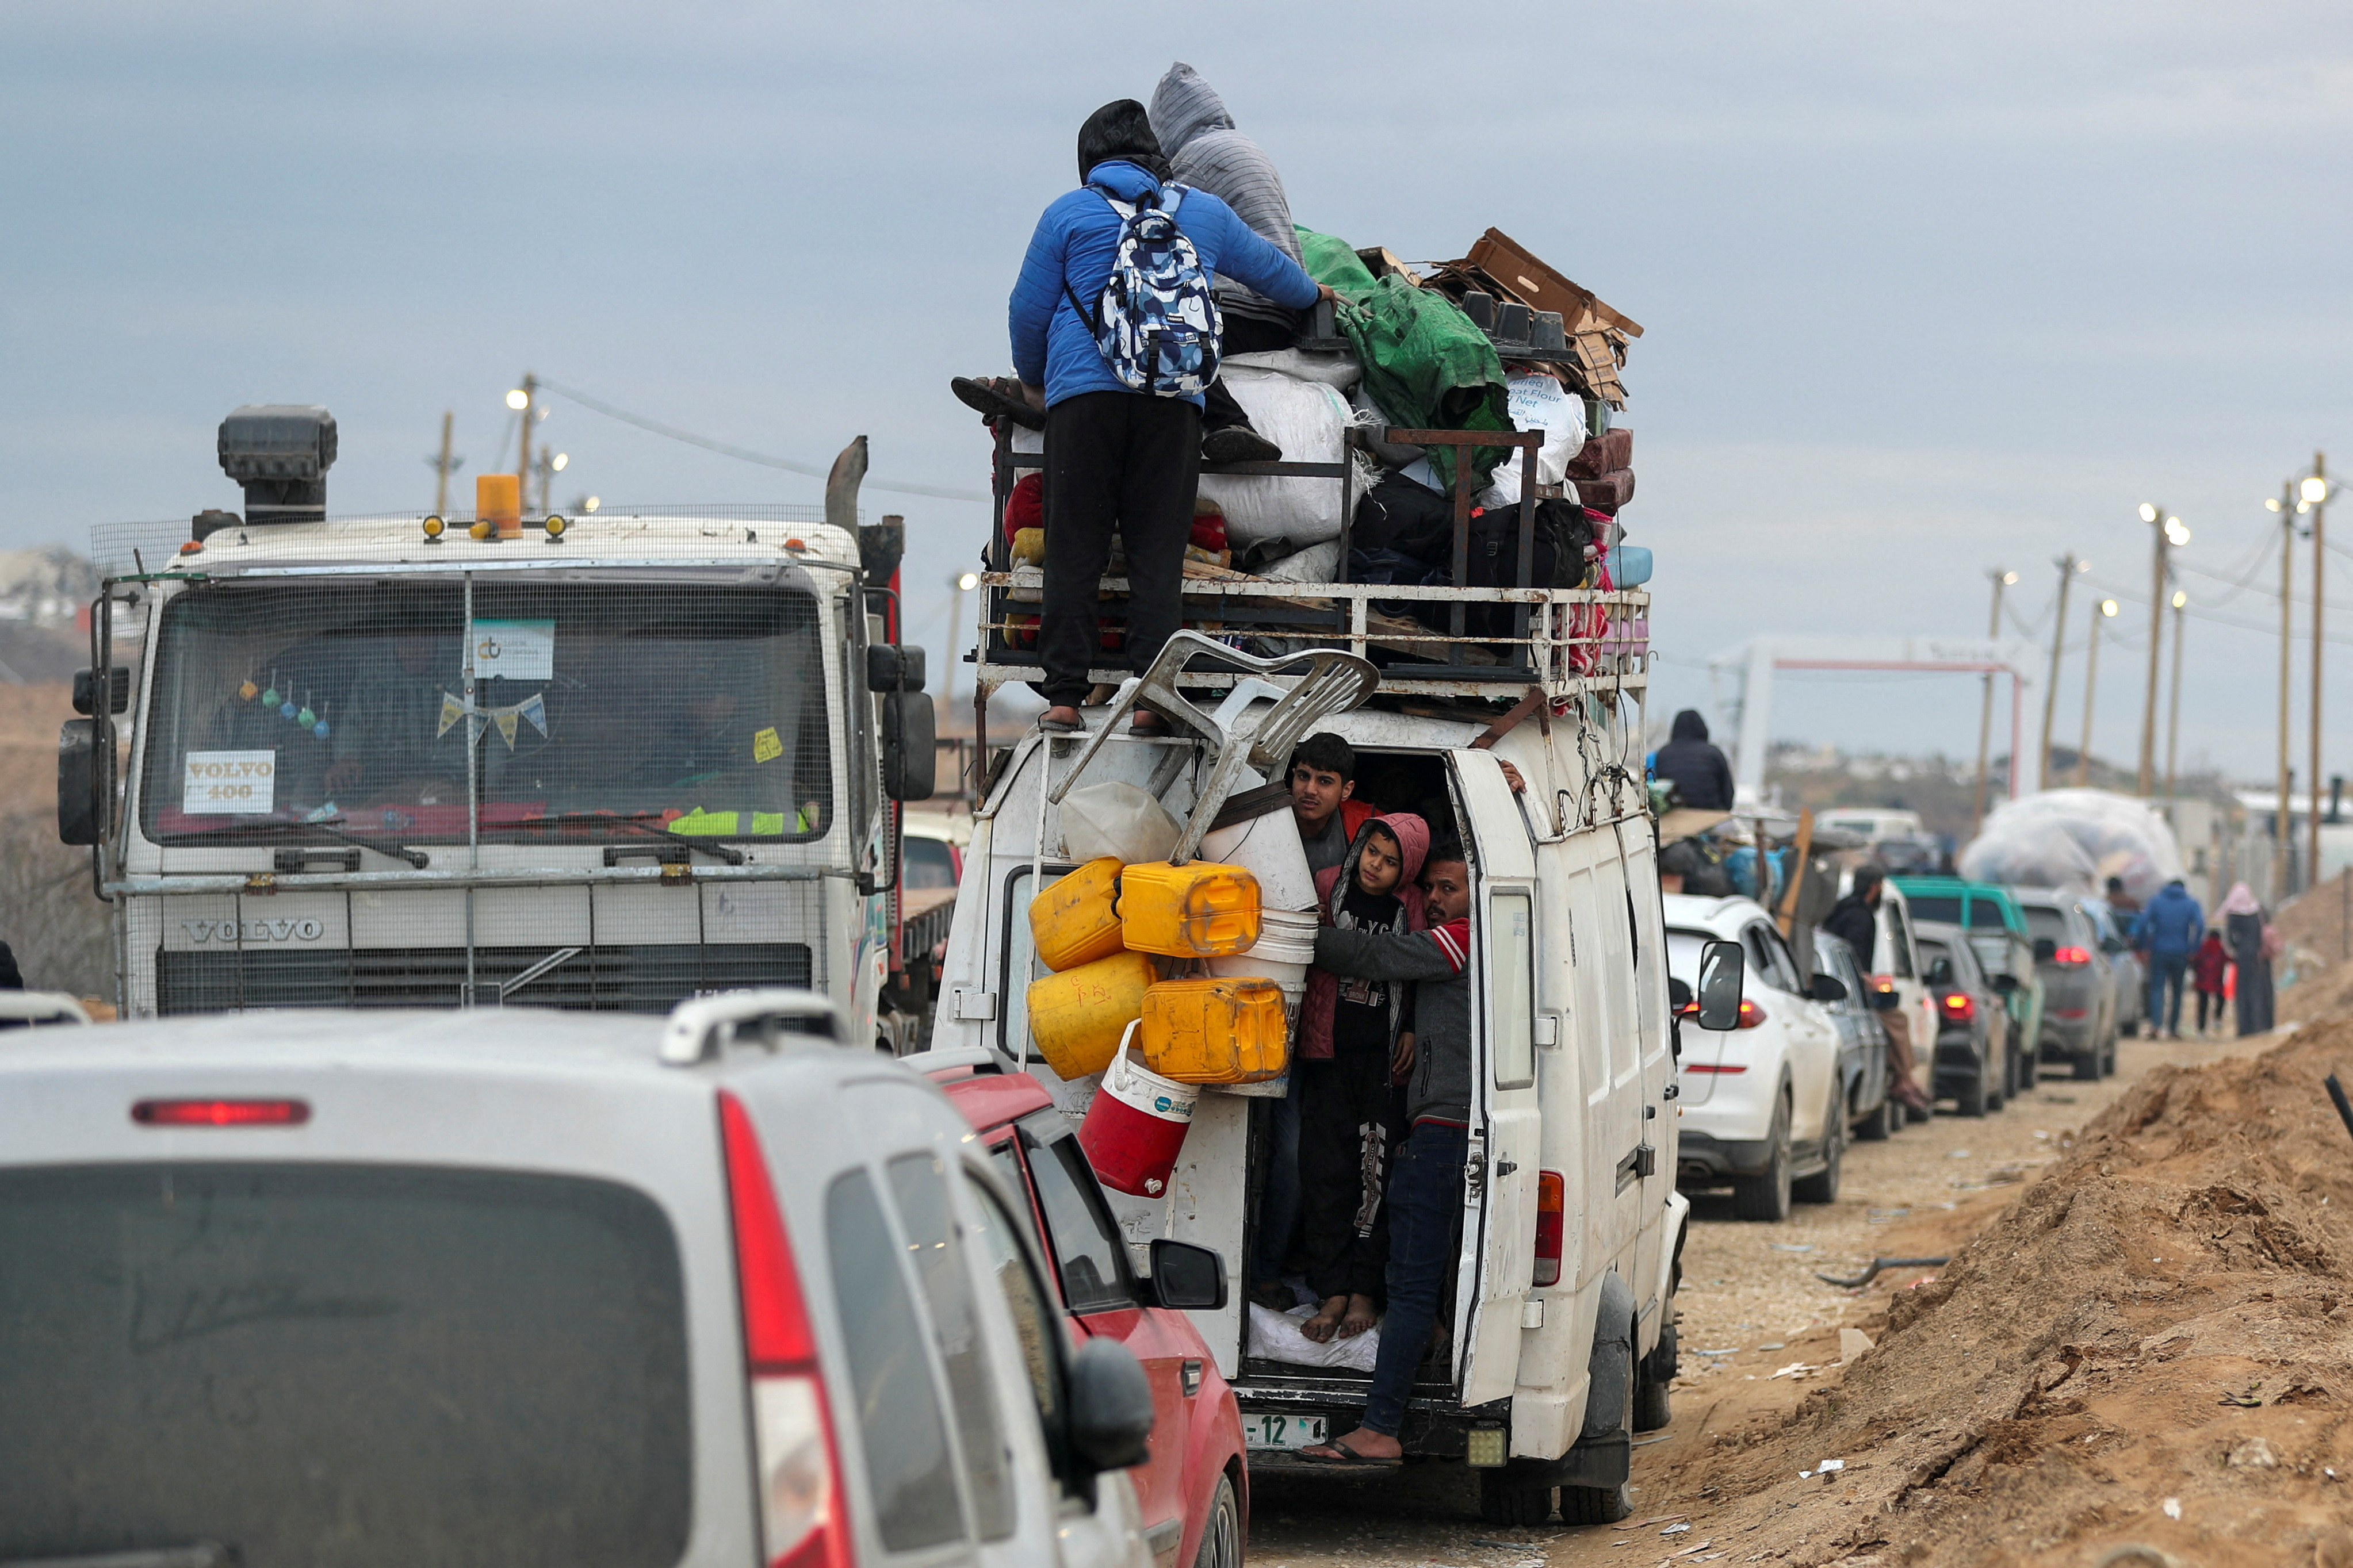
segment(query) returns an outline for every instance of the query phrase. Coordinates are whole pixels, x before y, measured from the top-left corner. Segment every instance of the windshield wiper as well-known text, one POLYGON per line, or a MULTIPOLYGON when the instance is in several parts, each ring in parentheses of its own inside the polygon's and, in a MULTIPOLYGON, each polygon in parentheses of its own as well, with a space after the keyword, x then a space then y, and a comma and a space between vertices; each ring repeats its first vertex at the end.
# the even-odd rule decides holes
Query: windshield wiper
POLYGON ((0 1568, 230 1568, 236 1558, 229 1549, 218 1542, 208 1541, 176 1546, 121 1551, 109 1551, 65 1556, 0 1561, 0 1568))
POLYGON ((593 812, 568 812, 496 824, 498 829, 534 826, 611 826, 624 828, 695 851, 706 853, 733 867, 746 863, 744 852, 729 845, 672 833, 659 826, 660 819, 657 813, 610 814, 593 812))
MULTIPOLYGON (((248 837, 262 833, 295 832, 312 833, 404 861, 415 868, 427 868, 431 860, 425 852, 400 844, 385 842, 336 828, 324 822, 297 821, 271 821, 238 824, 166 836, 166 841, 224 836, 248 837)), ((11 1564, 0 1563, 0 1568, 14 1568, 11 1564)))

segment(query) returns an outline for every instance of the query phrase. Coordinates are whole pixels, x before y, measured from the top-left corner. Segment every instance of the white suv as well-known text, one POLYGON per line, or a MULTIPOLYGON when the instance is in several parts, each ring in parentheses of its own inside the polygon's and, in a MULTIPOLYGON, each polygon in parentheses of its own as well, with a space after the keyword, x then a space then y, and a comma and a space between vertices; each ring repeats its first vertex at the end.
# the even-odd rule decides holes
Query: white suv
MULTIPOLYGON (((593 1568, 849 1568, 886 1560, 976 1568, 1153 1568, 1130 1468, 1148 1459, 1154 1390, 1131 1352, 1111 1337, 1072 1338, 1027 1206, 938 1085, 848 1040, 829 1003, 805 993, 762 992, 692 1000, 662 1019, 531 1011, 267 1013, 16 1034, 0 1059, 0 1562, 46 1558, 204 1568, 490 1563, 593 1568)), ((1160 1306, 1206 1307, 1222 1296, 1215 1255, 1160 1246, 1152 1289, 1160 1306)))
POLYGON ((1669 974, 1690 987, 1697 984, 1702 949, 1709 941, 1736 941, 1745 952, 1746 978, 1738 1026, 1726 1031, 1703 1030, 1688 1008, 1681 1022, 1679 1184, 1687 1188, 1731 1187, 1739 1218, 1769 1221, 1786 1219, 1792 1198, 1816 1203, 1835 1200, 1847 1132, 1835 1023, 1820 1004, 1844 995, 1843 984, 1826 973, 1803 981, 1796 960, 1765 910, 1749 899, 1667 895, 1664 900, 1669 974))

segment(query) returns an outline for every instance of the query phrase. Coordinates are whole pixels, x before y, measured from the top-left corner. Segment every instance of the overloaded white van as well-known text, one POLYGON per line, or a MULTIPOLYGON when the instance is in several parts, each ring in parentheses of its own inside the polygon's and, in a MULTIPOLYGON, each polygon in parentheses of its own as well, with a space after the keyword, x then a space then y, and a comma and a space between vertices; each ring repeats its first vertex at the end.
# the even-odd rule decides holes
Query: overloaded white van
MULTIPOLYGON (((1400 1438, 1408 1453, 1466 1461, 1481 1472, 1482 1513, 1495 1521, 1535 1523, 1558 1507, 1572 1523, 1622 1519, 1632 1433, 1664 1426, 1675 1363, 1674 1293, 1689 1204, 1678 1194, 1674 1030, 1653 837, 1642 780, 1640 653, 1578 673, 1550 664, 1511 713, 1446 700, 1430 665, 1364 666, 1369 702, 1305 726, 1337 732, 1356 751, 1358 796, 1430 818, 1434 836, 1460 835, 1471 867, 1474 1086, 1459 1264, 1443 1330, 1412 1391, 1400 1438)), ((1281 730, 1280 747, 1252 755, 1241 788, 1284 776, 1298 728, 1278 722, 1279 679, 1229 706, 1223 745, 1181 723, 1162 739, 1133 738, 1119 709, 1086 710, 1087 736, 1024 733, 1004 753, 976 816, 938 1001, 934 1048, 997 1047, 1026 1064, 1070 1115, 1082 1115, 1095 1080, 1061 1081, 1038 1056, 1024 1007, 1026 988, 1047 972, 1033 960, 1028 915, 1035 894, 1074 868, 1057 800, 1083 758, 1082 784, 1119 780, 1143 788, 1187 823, 1229 748, 1281 730)), ((1369 1375, 1252 1355, 1244 1269, 1255 1248, 1277 1085, 1205 1086, 1165 1197, 1113 1199, 1132 1248, 1166 1236, 1215 1247, 1233 1274, 1226 1309, 1196 1318, 1239 1398, 1254 1469, 1304 1468, 1295 1452, 1355 1426, 1369 1375)), ((1719 943, 1706 995, 1718 1026, 1739 995, 1738 949, 1719 943)), ((1629 596, 1553 591, 1546 599, 1606 601, 1621 615, 1629 596)), ((1172 682, 1216 689, 1238 678, 1197 670, 1172 682)), ((1262 819, 1295 832, 1286 807, 1262 819)))

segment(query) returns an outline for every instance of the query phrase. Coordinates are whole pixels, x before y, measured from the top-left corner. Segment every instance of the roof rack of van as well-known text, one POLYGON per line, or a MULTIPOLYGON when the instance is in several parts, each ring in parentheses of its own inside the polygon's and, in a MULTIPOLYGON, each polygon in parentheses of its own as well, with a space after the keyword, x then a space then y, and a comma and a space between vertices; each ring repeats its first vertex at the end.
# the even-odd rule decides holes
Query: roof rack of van
MULTIPOLYGON (((1536 689, 1555 702, 1582 694, 1643 690, 1647 687, 1649 595, 1641 591, 1526 586, 1413 586, 1347 582, 1303 582, 1261 578, 1198 560, 1184 564, 1182 625, 1248 650, 1279 654, 1310 647, 1338 647, 1381 666, 1380 693, 1516 700, 1536 689)), ((1002 522, 1017 471, 1042 467, 1042 453, 1013 451, 1009 427, 999 425, 993 528, 984 574, 976 679, 983 693, 1007 682, 1043 679, 1036 650, 1043 593, 1043 569, 1013 562, 1002 522)), ((1334 463, 1250 463, 1204 467, 1203 472, 1334 480, 1343 490, 1337 563, 1349 561, 1356 483, 1352 460, 1334 463)), ((1463 448, 1537 446, 1541 432, 1389 429, 1377 433, 1381 441, 1463 448)), ((1454 577, 1468 577, 1471 463, 1456 464, 1454 577)), ((1525 583, 1534 554, 1533 456, 1525 463, 1517 577, 1525 583)), ((1202 690, 1230 688, 1235 671, 1204 667, 1185 671, 1182 683, 1202 690)), ((1108 613, 1129 593, 1125 576, 1105 576, 1099 584, 1108 613)), ((1089 677, 1099 684, 1117 684, 1133 673, 1109 658, 1089 677)))

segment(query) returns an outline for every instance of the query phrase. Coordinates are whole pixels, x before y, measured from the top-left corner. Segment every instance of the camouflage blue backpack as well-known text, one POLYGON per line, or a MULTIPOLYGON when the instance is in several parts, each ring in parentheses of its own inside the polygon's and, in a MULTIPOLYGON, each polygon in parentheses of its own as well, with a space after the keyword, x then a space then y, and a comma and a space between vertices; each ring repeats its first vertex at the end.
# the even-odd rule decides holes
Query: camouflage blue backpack
POLYGON ((1118 380, 1131 390, 1166 398, 1199 395, 1218 374, 1222 321, 1197 251, 1178 226, 1175 216, 1187 189, 1171 184, 1161 193, 1166 205, 1128 205, 1097 189, 1123 221, 1111 270, 1096 309, 1090 311, 1065 282, 1065 292, 1093 332, 1098 348, 1118 380))

